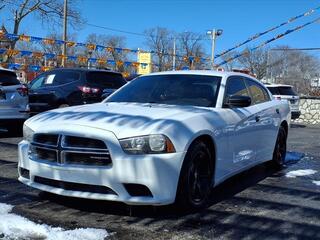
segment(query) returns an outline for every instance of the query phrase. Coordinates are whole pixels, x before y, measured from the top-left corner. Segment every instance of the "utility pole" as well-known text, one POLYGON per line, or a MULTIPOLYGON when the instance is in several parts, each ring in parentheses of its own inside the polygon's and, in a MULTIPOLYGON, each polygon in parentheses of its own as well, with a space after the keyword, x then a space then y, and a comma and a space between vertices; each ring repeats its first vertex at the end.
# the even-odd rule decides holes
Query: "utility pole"
POLYGON ((63 55, 62 60, 62 66, 65 67, 65 61, 66 51, 67 53, 66 49, 67 33, 67 7, 68 9, 67 5, 67 1, 69 0, 64 0, 64 11, 63 28, 63 40, 64 42, 62 52, 63 55))
POLYGON ((177 70, 176 69, 176 37, 174 37, 173 46, 173 71, 177 70))

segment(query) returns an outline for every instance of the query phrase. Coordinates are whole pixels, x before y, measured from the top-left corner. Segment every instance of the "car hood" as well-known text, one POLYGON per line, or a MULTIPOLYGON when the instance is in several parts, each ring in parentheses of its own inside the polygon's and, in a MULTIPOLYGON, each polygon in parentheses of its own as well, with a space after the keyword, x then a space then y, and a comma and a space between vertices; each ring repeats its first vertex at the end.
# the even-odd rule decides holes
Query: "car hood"
POLYGON ((198 117, 203 114, 212 112, 212 109, 198 107, 188 106, 164 105, 154 104, 128 103, 99 103, 97 104, 92 104, 53 110, 39 114, 29 119, 26 123, 29 127, 35 131, 44 130, 48 126, 53 126, 58 132, 60 126, 75 125, 90 127, 113 132, 118 139, 123 138, 140 135, 145 135, 155 133, 166 133, 166 129, 173 127, 179 129, 184 125, 183 121, 194 117, 198 117))

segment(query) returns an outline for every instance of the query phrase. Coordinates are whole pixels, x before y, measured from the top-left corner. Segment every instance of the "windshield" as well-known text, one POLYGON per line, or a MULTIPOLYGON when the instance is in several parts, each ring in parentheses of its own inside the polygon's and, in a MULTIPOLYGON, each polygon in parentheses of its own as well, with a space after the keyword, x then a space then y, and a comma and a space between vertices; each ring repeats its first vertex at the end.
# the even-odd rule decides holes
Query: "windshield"
POLYGON ((293 89, 293 88, 289 86, 290 87, 286 87, 282 86, 283 87, 267 87, 270 91, 272 94, 273 95, 287 95, 292 96, 292 95, 296 96, 297 94, 293 89))
POLYGON ((174 105, 187 105, 207 107, 214 107, 216 103, 221 77, 214 76, 194 75, 188 75, 179 74, 175 75, 159 75, 139 77, 129 83, 105 101, 106 102, 125 102, 148 103, 154 103, 174 105))

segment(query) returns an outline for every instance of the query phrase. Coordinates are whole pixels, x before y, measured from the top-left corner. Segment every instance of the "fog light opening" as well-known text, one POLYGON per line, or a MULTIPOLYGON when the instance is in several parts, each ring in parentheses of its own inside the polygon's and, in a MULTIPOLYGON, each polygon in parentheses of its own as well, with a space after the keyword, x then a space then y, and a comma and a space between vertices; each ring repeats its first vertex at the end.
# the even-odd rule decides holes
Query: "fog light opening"
POLYGON ((154 197, 149 189, 149 188, 144 185, 138 184, 123 184, 125 188, 129 194, 130 195, 136 197, 154 197))

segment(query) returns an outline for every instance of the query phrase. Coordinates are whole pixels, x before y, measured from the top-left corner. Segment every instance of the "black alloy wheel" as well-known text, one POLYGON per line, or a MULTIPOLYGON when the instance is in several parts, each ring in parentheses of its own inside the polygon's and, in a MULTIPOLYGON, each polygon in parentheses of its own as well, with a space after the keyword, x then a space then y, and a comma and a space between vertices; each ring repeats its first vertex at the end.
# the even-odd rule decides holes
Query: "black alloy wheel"
POLYGON ((211 153, 205 143, 201 142, 195 142, 190 148, 185 159, 181 172, 180 176, 178 189, 176 202, 180 208, 185 209, 193 210, 194 209, 199 209, 207 206, 208 200, 210 193, 212 185, 213 170, 212 157, 211 153))
POLYGON ((275 147, 273 155, 273 162, 276 167, 281 168, 285 165, 286 147, 287 138, 287 134, 284 127, 282 125, 279 129, 279 130, 275 147))

